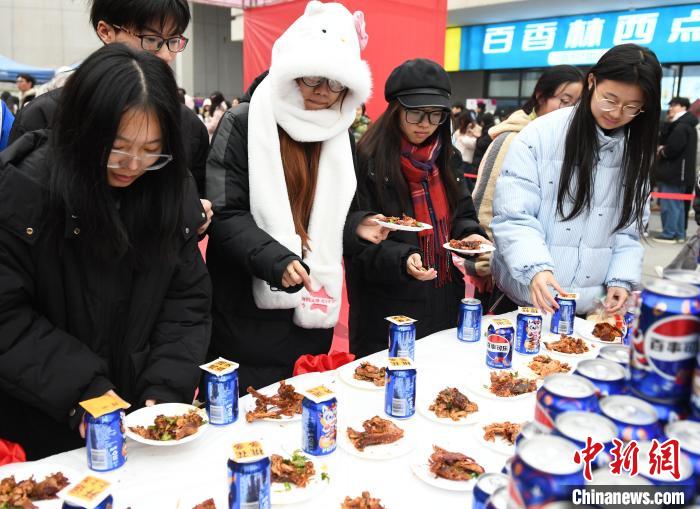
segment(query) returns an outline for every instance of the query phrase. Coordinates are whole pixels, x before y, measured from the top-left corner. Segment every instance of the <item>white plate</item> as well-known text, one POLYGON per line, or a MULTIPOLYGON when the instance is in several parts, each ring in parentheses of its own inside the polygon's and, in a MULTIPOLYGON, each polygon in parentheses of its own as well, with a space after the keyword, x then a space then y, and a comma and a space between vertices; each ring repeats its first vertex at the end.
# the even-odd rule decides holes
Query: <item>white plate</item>
MULTIPOLYGON (((451 491, 465 492, 472 491, 477 481, 477 478, 467 481, 456 481, 437 477, 430 471, 429 464, 429 458, 433 452, 432 444, 428 446, 423 446, 417 449, 416 453, 411 456, 411 469, 415 476, 424 482, 430 485, 440 489, 451 491)), ((463 446, 455 445, 439 440, 434 444, 450 452, 460 452, 475 459, 482 467, 484 466, 470 451, 466 450, 463 446)))
POLYGON ((485 448, 497 453, 508 456, 512 456, 515 451, 515 445, 511 444, 501 437, 496 436, 493 442, 484 439, 484 426, 497 422, 503 422, 509 419, 501 419, 494 418, 490 420, 483 420, 478 423, 478 425, 473 427, 472 431, 475 441, 485 448))
MULTIPOLYGON (((536 391, 522 394, 516 396, 504 397, 498 396, 491 392, 489 388, 491 384, 490 377, 490 371, 488 371, 475 379, 476 384, 468 388, 469 392, 481 397, 503 401, 515 401, 530 398, 530 397, 534 399, 536 395, 536 391)), ((522 367, 516 370, 492 370, 497 371, 517 372, 519 378, 526 378, 535 379, 535 375, 527 368, 522 367)), ((538 388, 542 385, 542 380, 537 380, 537 386, 538 388)))
POLYGON ((456 421, 448 417, 444 418, 439 417, 429 408, 434 402, 440 391, 448 387, 446 386, 436 390, 430 395, 426 392, 422 394, 417 403, 417 409, 419 413, 430 421, 451 426, 470 426, 478 422, 480 413, 484 409, 483 405, 469 396, 470 391, 463 387, 456 387, 461 393, 468 397, 472 402, 476 403, 480 409, 456 421))
POLYGON ((175 446, 190 442, 197 439, 209 428, 208 419, 205 409, 196 407, 182 403, 165 403, 139 409, 127 415, 124 420, 125 432, 128 437, 135 441, 148 445, 159 446, 164 447, 175 446), (191 410, 197 410, 200 415, 205 419, 205 424, 199 427, 198 431, 194 434, 190 435, 179 440, 173 440, 163 441, 147 439, 133 432, 130 428, 136 426, 148 426, 153 425, 155 418, 160 415, 171 416, 183 415, 191 410))
POLYGON ((386 367, 386 362, 368 361, 362 359, 357 361, 354 361, 338 368, 337 372, 340 379, 349 386, 360 389, 374 391, 382 391, 385 389, 385 385, 378 386, 371 382, 358 380, 354 378, 355 369, 363 362, 368 362, 380 368, 382 367, 386 367))
POLYGON ((452 251, 456 253, 468 255, 477 255, 492 252, 496 250, 495 246, 488 244, 483 243, 480 245, 480 249, 476 250, 467 250, 457 249, 450 246, 449 241, 442 246, 447 250, 452 251))
POLYGON ((405 226, 387 222, 376 219, 374 221, 381 226, 393 231, 399 231, 418 232, 434 228, 432 226, 426 223, 421 223, 422 226, 419 227, 405 226))
MULTIPOLYGON (((413 435, 406 425, 399 420, 388 419, 405 431, 402 438, 395 442, 389 444, 385 444, 366 447, 363 451, 359 451, 352 443, 348 437, 346 428, 351 427, 357 431, 363 431, 362 423, 367 419, 355 419, 349 422, 345 422, 338 426, 338 443, 340 447, 348 453, 361 459, 378 460, 385 460, 398 458, 407 454, 413 450, 414 444, 414 439, 413 435)), ((385 416, 379 416, 385 419, 385 416)))
POLYGON ((587 320, 575 320, 574 331, 576 335, 580 336, 587 341, 607 345, 618 344, 622 344, 622 338, 618 338, 618 339, 612 342, 604 341, 597 337, 593 335, 593 330, 595 326, 599 322, 595 322, 587 320))
MULTIPOLYGON (((83 478, 85 474, 82 475, 72 469, 54 463, 34 462, 13 463, 0 468, 0 480, 4 479, 14 474, 16 482, 20 482, 29 479, 32 475, 37 482, 41 482, 47 476, 55 473, 60 472, 69 480, 71 484, 78 482, 83 478)), ((32 502, 40 509, 61 509, 63 500, 55 499, 32 502)))
MULTIPOLYGON (((304 453, 303 454, 314 463, 315 475, 311 477, 306 487, 301 488, 289 482, 289 489, 286 488, 284 483, 279 483, 275 482, 271 483, 271 501, 272 505, 282 505, 295 504, 315 498, 323 493, 329 484, 330 479, 322 479, 322 473, 329 474, 328 464, 323 460, 304 453)), ((288 458, 289 454, 282 455, 288 458)))
POLYGON ((541 380, 542 378, 533 371, 529 366, 529 365, 534 359, 537 355, 542 355, 547 356, 551 358, 560 362, 565 362, 569 365, 569 374, 573 373, 575 366, 572 366, 571 363, 561 359, 557 359, 556 357, 550 354, 556 354, 561 355, 557 352, 549 351, 544 352, 542 349, 546 347, 542 347, 539 353, 535 355, 530 356, 522 370, 524 375, 525 373, 528 376, 536 377, 541 380))
POLYGON ((585 341, 589 349, 588 351, 580 354, 565 353, 559 352, 555 350, 551 350, 547 348, 546 343, 553 343, 559 340, 560 336, 555 337, 550 335, 547 339, 543 340, 540 350, 541 354, 565 357, 566 358, 577 358, 579 359, 592 356, 595 357, 599 349, 596 345, 589 342, 585 341))

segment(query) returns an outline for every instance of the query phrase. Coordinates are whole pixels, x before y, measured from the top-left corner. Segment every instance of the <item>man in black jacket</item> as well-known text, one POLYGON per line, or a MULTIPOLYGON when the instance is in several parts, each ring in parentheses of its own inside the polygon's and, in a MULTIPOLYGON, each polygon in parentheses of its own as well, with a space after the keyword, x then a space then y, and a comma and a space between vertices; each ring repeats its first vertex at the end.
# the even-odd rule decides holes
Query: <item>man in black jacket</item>
MULTIPOLYGON (((169 63, 173 62, 177 53, 183 51, 187 45, 188 39, 182 35, 190 21, 190 12, 187 0, 92 0, 91 21, 97 35, 103 43, 108 44, 115 42, 121 43, 136 49, 142 49, 150 52, 169 63)), ((181 105, 181 127, 186 159, 186 166, 194 176, 200 198, 205 196, 205 180, 206 162, 209 146, 209 137, 205 126, 193 111, 181 105)), ((16 118, 10 136, 10 144, 27 132, 43 129, 51 126, 59 102, 62 89, 57 89, 38 97, 25 107, 16 118)), ((202 204, 208 216, 211 217, 211 202, 202 198, 202 204)), ((206 230, 208 222, 199 230, 200 235, 206 230)))
MULTIPOLYGON (((695 183, 696 169, 697 131, 696 133, 697 118, 688 111, 690 104, 688 99, 683 97, 675 97, 670 101, 668 115, 671 122, 661 140, 661 145, 659 149, 659 160, 656 176, 660 192, 671 193, 690 193, 695 183)), ((685 242, 686 220, 687 208, 682 200, 661 199, 661 217, 664 231, 655 238, 656 242, 668 243, 685 242)))

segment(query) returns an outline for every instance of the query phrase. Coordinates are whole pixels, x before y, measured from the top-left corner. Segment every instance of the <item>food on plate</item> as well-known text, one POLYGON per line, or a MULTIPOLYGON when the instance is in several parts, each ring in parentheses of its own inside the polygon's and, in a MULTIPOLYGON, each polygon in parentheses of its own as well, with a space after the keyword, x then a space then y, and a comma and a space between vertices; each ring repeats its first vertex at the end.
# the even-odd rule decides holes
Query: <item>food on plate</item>
POLYGON ((133 426, 128 429, 142 437, 151 440, 163 441, 180 440, 196 433, 205 421, 197 410, 193 409, 183 415, 173 416, 158 415, 154 420, 154 424, 146 427, 142 426, 133 426))
POLYGON ((553 342, 545 342, 545 345, 548 350, 552 350, 560 353, 571 354, 582 354, 589 351, 589 348, 582 338, 576 338, 562 334, 560 340, 553 342))
POLYGON ((361 497, 350 498, 348 495, 341 505, 341 509, 384 509, 384 505, 381 505, 381 500, 377 498, 372 498, 368 491, 363 491, 361 497))
POLYGON ((302 404, 303 396, 295 391, 295 387, 282 380, 276 394, 272 396, 267 396, 260 393, 252 387, 248 387, 247 392, 256 398, 254 410, 246 412, 246 421, 251 422, 257 419, 263 419, 268 418, 275 419, 279 419, 283 416, 291 417, 302 412, 302 404))
POLYGON ((313 462, 303 455, 300 450, 296 450, 290 458, 284 458, 280 455, 276 454, 272 454, 270 458, 271 462, 271 481, 281 483, 291 483, 301 488, 306 487, 311 477, 315 475, 315 471, 313 462))
POLYGON ((378 416, 375 416, 370 419, 366 420, 362 424, 364 431, 360 432, 348 427, 347 432, 348 437, 352 443, 359 451, 363 451, 367 446, 379 445, 392 443, 397 441, 403 437, 404 431, 389 420, 383 419, 378 416))
POLYGON ((471 251, 480 249, 482 241, 478 240, 471 240, 471 241, 451 239, 449 242, 449 246, 454 249, 463 250, 469 250, 471 251))
POLYGON ((614 342, 623 337, 622 331, 618 328, 606 322, 600 322, 595 325, 592 332, 593 336, 597 337, 602 341, 610 342, 614 342))
POLYGON ((546 355, 539 354, 535 356, 528 365, 529 368, 541 378, 543 378, 549 375, 557 373, 567 373, 571 371, 571 366, 567 363, 554 359, 546 355))
POLYGON ((505 371, 501 373, 495 372, 490 372, 490 378, 491 384, 489 388, 490 392, 501 397, 510 397, 536 391, 536 380, 518 377, 518 373, 505 371))
POLYGON ((483 427, 484 433, 484 440, 488 441, 495 442, 496 435, 500 437, 511 445, 513 445, 517 436, 520 432, 522 425, 508 421, 503 422, 494 422, 483 427))
POLYGON ((456 421, 470 414, 478 411, 478 405, 474 402, 470 401, 468 397, 463 394, 456 388, 446 388, 439 392, 437 397, 434 402, 430 405, 429 410, 433 411, 439 418, 449 418, 456 421))
POLYGON ((412 227, 416 227, 420 228, 424 225, 415 219, 407 215, 403 214, 401 218, 394 216, 390 216, 385 218, 384 222, 394 224, 400 226, 412 227))
POLYGON ((70 482, 61 471, 46 476, 40 483, 36 481, 33 476, 28 479, 17 482, 14 476, 10 476, 0 480, 0 509, 12 509, 16 508, 25 509, 36 509, 36 506, 31 502, 46 500, 55 499, 57 493, 67 486, 70 482))
POLYGON ((433 453, 429 459, 429 470, 438 477, 450 480, 459 481, 467 481, 477 477, 485 472, 484 468, 477 463, 474 459, 461 453, 448 451, 433 444, 433 453))
POLYGON ((193 507, 193 509, 216 509, 216 506, 214 501, 212 497, 199 504, 193 507))
POLYGON ((386 367, 380 367, 375 366, 368 362, 363 362, 358 366, 356 367, 353 377, 358 380, 370 382, 377 386, 385 386, 386 367))

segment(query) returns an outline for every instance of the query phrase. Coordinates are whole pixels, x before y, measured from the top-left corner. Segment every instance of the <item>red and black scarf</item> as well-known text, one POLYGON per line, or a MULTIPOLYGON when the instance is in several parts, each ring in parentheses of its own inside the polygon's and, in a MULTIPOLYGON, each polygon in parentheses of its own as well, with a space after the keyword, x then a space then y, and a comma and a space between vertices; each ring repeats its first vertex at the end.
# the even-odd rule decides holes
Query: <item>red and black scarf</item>
POLYGON ((402 172, 408 183, 414 208, 414 214, 417 221, 433 225, 433 229, 425 230, 418 233, 420 245, 423 252, 423 266, 437 269, 436 287, 441 287, 448 281, 452 281, 450 262, 447 251, 443 248, 443 244, 449 241, 450 229, 450 211, 445 189, 436 162, 441 150, 441 141, 439 136, 435 136, 433 141, 420 146, 414 145, 402 138, 401 155, 401 166, 402 172))

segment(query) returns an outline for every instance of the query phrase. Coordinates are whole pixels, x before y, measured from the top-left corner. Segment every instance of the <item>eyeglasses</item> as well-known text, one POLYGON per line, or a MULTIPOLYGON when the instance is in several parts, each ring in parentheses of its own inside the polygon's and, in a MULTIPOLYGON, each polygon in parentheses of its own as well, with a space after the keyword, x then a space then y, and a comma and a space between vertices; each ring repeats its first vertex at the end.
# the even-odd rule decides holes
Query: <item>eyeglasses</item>
POLYGON ((601 110, 605 112, 609 112, 621 110, 624 115, 631 118, 635 117, 644 111, 640 106, 624 105, 622 103, 605 98, 599 98, 597 94, 597 83, 594 79, 594 96, 601 110))
POLYGON ((319 76, 305 76, 300 78, 301 80, 307 87, 314 88, 321 86, 325 82, 331 92, 338 93, 344 91, 347 87, 345 86, 339 81, 319 76))
POLYGON ((132 160, 136 160, 140 168, 144 171, 154 171, 162 168, 173 160, 173 156, 165 154, 149 154, 142 156, 136 156, 120 150, 112 149, 110 154, 115 161, 114 163, 107 163, 107 167, 115 169, 117 168, 128 169, 131 165, 132 160))
POLYGON ((173 53, 183 52, 186 47, 189 39, 181 35, 167 39, 157 35, 145 34, 137 34, 119 25, 111 25, 115 28, 140 39, 142 49, 153 52, 159 51, 165 43, 169 51, 173 53))
POLYGON ((433 125, 439 125, 445 122, 448 117, 448 112, 444 110, 425 111, 417 109, 405 109, 405 118, 407 123, 414 124, 421 124, 426 116, 430 124, 433 125))

